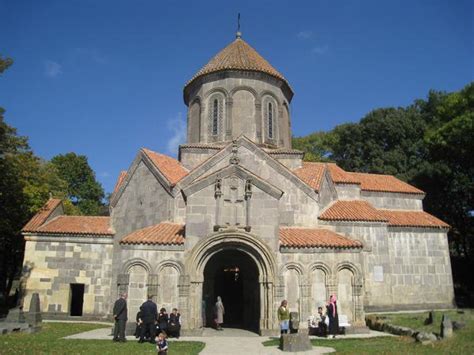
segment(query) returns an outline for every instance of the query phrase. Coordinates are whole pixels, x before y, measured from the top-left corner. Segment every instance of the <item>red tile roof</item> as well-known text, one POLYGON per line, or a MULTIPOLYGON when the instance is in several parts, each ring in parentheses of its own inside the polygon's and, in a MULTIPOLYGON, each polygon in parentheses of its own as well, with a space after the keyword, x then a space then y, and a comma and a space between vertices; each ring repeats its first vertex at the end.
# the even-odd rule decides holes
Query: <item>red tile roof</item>
POLYGON ((369 191, 386 192, 393 192, 413 194, 424 194, 424 192, 402 181, 391 175, 372 174, 364 173, 357 173, 349 172, 345 174, 347 174, 355 180, 359 181, 361 186, 361 190, 369 191))
POLYGON ((323 173, 322 169, 328 169, 332 180, 336 184, 351 184, 360 185, 361 191, 391 192, 396 193, 419 194, 424 194, 424 192, 390 175, 347 172, 333 163, 303 163, 303 167, 293 171, 296 175, 310 186, 317 191, 319 191, 320 186, 318 182, 323 173))
POLYGON ((187 86, 199 77, 212 73, 227 70, 238 70, 262 72, 282 80, 289 86, 289 85, 285 78, 266 60, 253 48, 241 38, 237 38, 215 56, 201 69, 193 77, 186 85, 187 86))
POLYGON ((322 163, 312 162, 303 162, 302 167, 297 169, 292 172, 297 176, 314 190, 319 191, 324 173, 326 164, 322 163))
POLYGON ((327 167, 330 173, 332 179, 334 183, 339 184, 360 184, 359 180, 354 178, 344 170, 338 166, 334 163, 327 163, 327 167))
POLYGON ((138 244, 161 245, 180 245, 184 244, 185 229, 184 225, 168 222, 161 222, 161 223, 137 230, 124 237, 120 242, 122 244, 138 244))
POLYGON ((54 218, 45 224, 39 227, 32 232, 50 234, 70 234, 93 235, 112 235, 114 234, 110 227, 110 217, 96 216, 70 216, 62 215, 54 218))
POLYGON ((280 238, 280 245, 286 247, 301 248, 308 247, 306 248, 314 247, 337 248, 362 248, 362 243, 358 241, 349 239, 330 230, 324 229, 305 228, 287 227, 282 227, 279 232, 280 238))
POLYGON ((378 210, 381 215, 388 219, 390 226, 409 227, 416 227, 439 228, 447 228, 451 227, 448 224, 424 211, 412 211, 390 210, 378 210))
POLYGON ((318 218, 322 220, 343 221, 355 221, 378 222, 386 222, 389 220, 376 209, 366 201, 360 200, 354 200, 352 201, 337 201, 324 211, 318 218))
POLYGON ((184 177, 188 174, 188 170, 177 160, 173 158, 163 154, 157 153, 148 149, 142 148, 142 150, 148 157, 152 162, 160 171, 171 184, 174 185, 180 181, 184 177))
POLYGON ((115 194, 120 188, 127 174, 127 171, 121 171, 118 178, 112 194, 115 194))
POLYGON ((23 228, 22 231, 25 232, 34 231, 46 221, 51 214, 61 203, 61 199, 49 199, 46 203, 31 219, 23 228))

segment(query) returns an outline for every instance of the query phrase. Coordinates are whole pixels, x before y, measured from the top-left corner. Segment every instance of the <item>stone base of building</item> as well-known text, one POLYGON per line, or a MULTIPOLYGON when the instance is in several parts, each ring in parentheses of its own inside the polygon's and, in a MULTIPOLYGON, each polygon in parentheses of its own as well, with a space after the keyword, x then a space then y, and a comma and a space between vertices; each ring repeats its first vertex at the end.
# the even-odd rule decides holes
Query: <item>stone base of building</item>
POLYGON ((375 306, 365 305, 364 307, 365 313, 393 312, 404 311, 427 311, 435 309, 452 309, 456 308, 455 303, 425 303, 421 304, 399 304, 389 305, 375 306))

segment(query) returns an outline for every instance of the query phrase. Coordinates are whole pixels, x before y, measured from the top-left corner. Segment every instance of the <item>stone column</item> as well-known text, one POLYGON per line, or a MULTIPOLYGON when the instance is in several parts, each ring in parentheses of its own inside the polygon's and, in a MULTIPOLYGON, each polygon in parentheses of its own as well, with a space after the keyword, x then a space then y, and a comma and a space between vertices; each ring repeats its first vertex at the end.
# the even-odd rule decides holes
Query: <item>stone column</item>
POLYGON ((311 286, 308 281, 306 277, 302 277, 302 282, 300 286, 300 297, 301 301, 300 310, 300 321, 304 322, 300 324, 304 325, 308 323, 305 322, 311 313, 311 286))
POLYGON ((189 276, 185 275, 180 275, 178 281, 178 308, 180 313, 184 315, 183 323, 183 328, 189 328, 189 320, 191 319, 189 303, 190 293, 190 283, 189 276))
POLYGON ((356 276, 353 280, 352 288, 354 304, 354 326, 361 326, 365 327, 365 318, 362 293, 363 287, 363 283, 362 278, 356 276))
POLYGON ((122 293, 127 292, 128 294, 129 284, 129 279, 130 275, 128 274, 119 274, 117 278, 117 293, 116 298, 118 298, 122 293))

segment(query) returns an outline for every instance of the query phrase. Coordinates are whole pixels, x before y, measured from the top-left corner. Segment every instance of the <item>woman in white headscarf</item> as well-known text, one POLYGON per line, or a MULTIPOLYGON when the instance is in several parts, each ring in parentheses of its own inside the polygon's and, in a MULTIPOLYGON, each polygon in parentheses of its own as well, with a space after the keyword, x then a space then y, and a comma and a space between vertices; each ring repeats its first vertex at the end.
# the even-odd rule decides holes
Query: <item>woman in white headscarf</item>
POLYGON ((220 296, 217 296, 217 301, 215 305, 215 316, 216 329, 219 330, 223 330, 221 326, 222 322, 223 324, 223 319, 225 312, 224 306, 222 302, 222 300, 220 296))

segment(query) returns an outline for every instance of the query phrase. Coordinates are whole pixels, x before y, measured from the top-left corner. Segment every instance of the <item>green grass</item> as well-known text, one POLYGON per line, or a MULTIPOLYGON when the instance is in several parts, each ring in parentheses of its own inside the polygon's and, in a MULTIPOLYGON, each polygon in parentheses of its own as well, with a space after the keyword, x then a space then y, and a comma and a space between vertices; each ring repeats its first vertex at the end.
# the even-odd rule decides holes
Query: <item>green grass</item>
POLYGON ((445 314, 453 321, 461 321, 466 323, 466 327, 470 327, 474 332, 474 310, 469 309, 461 311, 465 313, 460 313, 456 310, 444 311, 435 311, 432 325, 424 325, 425 318, 428 318, 428 312, 403 314, 384 314, 378 316, 386 318, 382 321, 396 325, 408 327, 417 330, 428 332, 440 333, 440 325, 443 313, 445 314))
MULTIPOLYGON (((434 331, 439 333, 439 325, 442 313, 448 314, 452 320, 462 321, 466 323, 466 327, 460 330, 455 331, 452 339, 439 341, 430 345, 425 346, 415 342, 413 338, 409 337, 383 337, 360 339, 337 339, 333 340, 319 339, 311 339, 313 346, 321 346, 334 348, 338 354, 428 354, 432 355, 437 354, 454 354, 459 355, 470 354, 474 354, 474 310, 466 310, 464 314, 459 314, 455 311, 441 312, 435 312, 434 325, 430 327, 423 325, 424 320, 427 316, 427 313, 417 314, 385 314, 382 316, 387 317, 386 321, 396 325, 405 326, 415 329, 426 331, 434 331)), ((262 343, 266 346, 278 346, 279 340, 275 339, 262 343)))
MULTIPOLYGON (((43 323, 43 327, 41 331, 35 334, 16 333, 7 335, 0 336, 0 354, 102 354, 156 354, 156 349, 154 345, 150 344, 140 344, 135 341, 130 341, 126 343, 115 343, 110 340, 84 340, 62 339, 65 336, 100 328, 104 328, 105 325, 73 323, 43 323)), ((169 355, 187 355, 198 354, 204 348, 205 344, 201 342, 173 341, 169 343, 169 355)))

